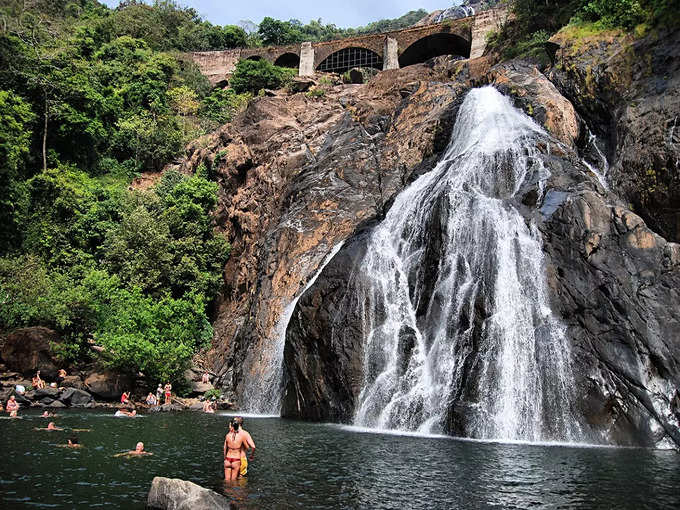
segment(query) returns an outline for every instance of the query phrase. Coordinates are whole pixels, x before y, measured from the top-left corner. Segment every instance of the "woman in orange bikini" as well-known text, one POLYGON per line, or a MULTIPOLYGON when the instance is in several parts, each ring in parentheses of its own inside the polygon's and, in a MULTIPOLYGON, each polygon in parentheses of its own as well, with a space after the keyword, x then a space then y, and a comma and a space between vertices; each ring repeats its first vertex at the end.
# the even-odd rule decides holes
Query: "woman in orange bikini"
POLYGON ((234 421, 230 422, 230 428, 225 438, 223 451, 224 455, 225 480, 236 480, 240 471, 241 457, 241 449, 245 438, 239 429, 239 423, 234 421))

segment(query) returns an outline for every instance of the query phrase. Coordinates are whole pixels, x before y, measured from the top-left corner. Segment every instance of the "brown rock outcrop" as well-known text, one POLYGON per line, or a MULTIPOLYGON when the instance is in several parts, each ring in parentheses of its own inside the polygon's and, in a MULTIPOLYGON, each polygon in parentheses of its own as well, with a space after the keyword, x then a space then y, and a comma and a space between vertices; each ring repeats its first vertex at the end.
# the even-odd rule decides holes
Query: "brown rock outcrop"
POLYGON ((51 344, 61 342, 60 336, 53 330, 43 327, 30 327, 15 330, 7 336, 0 354, 6 366, 10 369, 20 372, 25 375, 32 375, 36 370, 41 370, 43 378, 55 379, 58 368, 58 362, 53 351, 51 344))
POLYGON ((382 214, 385 204, 416 173, 427 167, 447 144, 457 101, 465 85, 433 81, 439 71, 421 65, 395 71, 385 71, 366 85, 341 85, 328 88, 324 96, 313 99, 303 94, 258 98, 231 124, 194 143, 180 170, 189 172, 203 162, 221 183, 217 222, 232 244, 231 256, 225 268, 225 291, 217 306, 214 343, 211 359, 222 385, 238 393, 243 370, 260 370, 256 359, 271 336, 284 308, 302 288, 332 247, 349 236, 359 224, 382 214))

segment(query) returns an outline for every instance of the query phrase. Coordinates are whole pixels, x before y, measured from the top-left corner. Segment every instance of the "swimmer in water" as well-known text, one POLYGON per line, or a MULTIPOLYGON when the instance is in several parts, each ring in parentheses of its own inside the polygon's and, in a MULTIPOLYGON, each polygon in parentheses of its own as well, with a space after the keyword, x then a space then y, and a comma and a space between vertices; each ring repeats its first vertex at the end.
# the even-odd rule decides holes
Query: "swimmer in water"
POLYGON ((114 455, 114 457, 129 456, 135 455, 136 456, 149 455, 153 455, 153 453, 145 451, 144 450, 144 443, 142 442, 137 442, 135 450, 130 451, 121 453, 114 455))
POLYGON ((34 430, 38 430, 55 431, 62 431, 63 429, 56 426, 54 422, 49 422, 48 426, 45 428, 34 428, 34 430))
POLYGON ((57 415, 53 413, 47 412, 49 411, 44 411, 44 412, 41 416, 41 417, 46 418, 52 417, 56 417, 57 415))
POLYGON ((120 409, 113 415, 116 417, 135 417, 136 415, 136 410, 128 411, 130 410, 124 409, 120 409))
POLYGON ((81 448, 83 445, 80 444, 77 436, 73 435, 67 439, 67 444, 63 444, 57 445, 55 446, 62 448, 81 448))
POLYGON ((210 401, 206 400, 203 405, 203 410, 205 413, 209 413, 211 414, 215 412, 213 405, 210 401))

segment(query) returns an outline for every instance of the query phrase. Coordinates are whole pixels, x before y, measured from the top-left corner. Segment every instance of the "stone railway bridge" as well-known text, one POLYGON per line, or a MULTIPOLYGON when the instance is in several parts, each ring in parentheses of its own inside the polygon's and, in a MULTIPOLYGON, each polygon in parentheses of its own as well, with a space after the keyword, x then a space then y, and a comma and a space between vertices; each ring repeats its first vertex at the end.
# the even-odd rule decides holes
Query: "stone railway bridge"
POLYGON ((298 69, 301 76, 313 75, 316 71, 341 73, 356 67, 370 67, 382 70, 395 69, 422 62, 439 55, 457 55, 467 59, 482 56, 486 45, 486 36, 490 31, 497 30, 507 19, 507 8, 498 8, 485 11, 473 16, 428 25, 416 26, 396 31, 323 42, 308 42, 293 45, 261 48, 241 48, 219 51, 191 52, 191 57, 212 84, 226 83, 239 59, 265 59, 276 65, 298 69))

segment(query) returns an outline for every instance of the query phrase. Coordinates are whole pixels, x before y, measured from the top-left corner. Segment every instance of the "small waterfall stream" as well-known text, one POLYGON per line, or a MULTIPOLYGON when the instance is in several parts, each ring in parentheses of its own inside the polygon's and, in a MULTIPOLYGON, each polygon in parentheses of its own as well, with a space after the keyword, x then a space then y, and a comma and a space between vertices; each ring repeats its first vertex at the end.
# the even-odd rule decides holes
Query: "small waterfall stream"
POLYGON ((241 406, 244 411, 254 413, 279 415, 281 410, 283 363, 286 330, 298 301, 305 291, 312 286, 324 268, 341 248, 344 242, 340 242, 333 247, 329 254, 325 257, 312 277, 305 286, 285 308, 274 330, 273 338, 269 339, 267 346, 260 355, 257 369, 250 373, 244 384, 245 389, 242 393, 247 396, 241 406))
POLYGON ((480 438, 539 441, 552 440, 577 441, 581 434, 569 406, 572 383, 569 346, 564 337, 564 327, 552 314, 548 301, 540 233, 516 209, 520 187, 527 181, 535 182, 541 195, 543 182, 550 175, 536 154, 536 139, 549 139, 546 133, 491 86, 470 91, 461 107, 449 147, 438 165, 399 194, 384 220, 373 230, 365 258, 349 281, 357 290, 364 331, 364 378, 354 421, 354 425, 437 433, 443 430, 452 405, 466 393, 465 435, 480 438))

